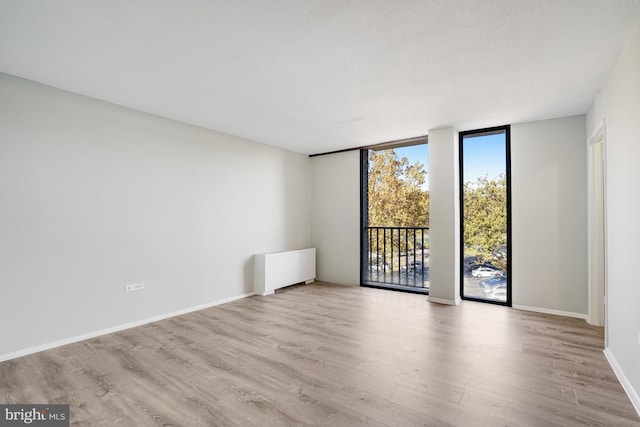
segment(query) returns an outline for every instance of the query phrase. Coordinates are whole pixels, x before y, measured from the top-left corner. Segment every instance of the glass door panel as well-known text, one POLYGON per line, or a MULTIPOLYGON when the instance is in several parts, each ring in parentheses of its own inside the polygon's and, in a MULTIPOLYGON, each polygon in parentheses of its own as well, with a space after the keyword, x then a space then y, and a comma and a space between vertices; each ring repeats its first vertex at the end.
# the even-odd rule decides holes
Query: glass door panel
POLYGON ((428 165, 428 144, 414 142, 409 145, 362 150, 362 211, 363 215, 361 280, 363 285, 423 293, 429 293, 429 197, 427 169, 428 165))

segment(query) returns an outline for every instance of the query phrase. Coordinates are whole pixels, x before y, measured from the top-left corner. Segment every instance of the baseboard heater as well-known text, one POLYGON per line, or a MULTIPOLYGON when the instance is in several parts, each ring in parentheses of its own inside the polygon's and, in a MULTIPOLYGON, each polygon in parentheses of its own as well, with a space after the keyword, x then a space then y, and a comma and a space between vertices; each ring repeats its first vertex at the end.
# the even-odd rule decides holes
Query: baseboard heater
POLYGON ((299 250, 259 254, 254 254, 254 283, 255 293, 264 296, 272 294, 278 289, 303 282, 310 283, 315 280, 316 272, 316 249, 313 248, 299 250))

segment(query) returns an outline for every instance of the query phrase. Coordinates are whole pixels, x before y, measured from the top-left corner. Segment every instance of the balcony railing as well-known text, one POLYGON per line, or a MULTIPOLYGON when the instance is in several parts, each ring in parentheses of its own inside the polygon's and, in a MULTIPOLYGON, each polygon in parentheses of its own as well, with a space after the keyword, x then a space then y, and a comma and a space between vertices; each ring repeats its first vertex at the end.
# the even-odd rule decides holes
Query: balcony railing
POLYGON ((368 257, 367 261, 365 283, 372 285, 377 285, 426 292, 429 287, 429 227, 366 227, 367 233, 368 257))

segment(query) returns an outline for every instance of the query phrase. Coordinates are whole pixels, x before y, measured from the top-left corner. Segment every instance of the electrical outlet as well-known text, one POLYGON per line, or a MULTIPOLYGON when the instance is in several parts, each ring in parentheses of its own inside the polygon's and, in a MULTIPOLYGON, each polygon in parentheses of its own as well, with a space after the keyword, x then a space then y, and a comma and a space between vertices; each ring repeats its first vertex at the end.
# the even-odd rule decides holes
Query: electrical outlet
POLYGON ((145 284, 143 283, 134 283, 136 284, 131 284, 125 285, 125 292, 129 292, 142 290, 145 288, 145 284))

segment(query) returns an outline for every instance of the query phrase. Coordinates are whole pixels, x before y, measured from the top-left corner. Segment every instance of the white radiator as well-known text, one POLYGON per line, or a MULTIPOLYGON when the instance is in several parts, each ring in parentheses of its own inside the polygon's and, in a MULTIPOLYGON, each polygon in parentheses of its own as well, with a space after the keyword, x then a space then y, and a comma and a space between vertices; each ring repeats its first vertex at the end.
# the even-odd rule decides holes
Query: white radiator
POLYGON ((254 259, 254 283, 255 293, 263 296, 273 294, 275 290, 283 287, 303 282, 310 283, 314 281, 316 273, 316 249, 313 248, 299 250, 260 254, 255 254, 254 259))

